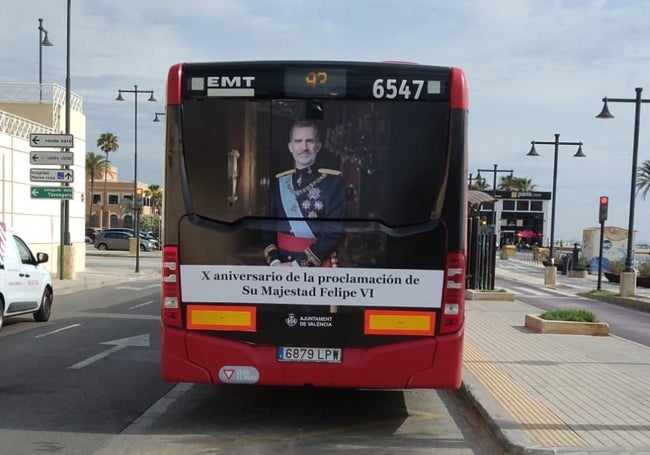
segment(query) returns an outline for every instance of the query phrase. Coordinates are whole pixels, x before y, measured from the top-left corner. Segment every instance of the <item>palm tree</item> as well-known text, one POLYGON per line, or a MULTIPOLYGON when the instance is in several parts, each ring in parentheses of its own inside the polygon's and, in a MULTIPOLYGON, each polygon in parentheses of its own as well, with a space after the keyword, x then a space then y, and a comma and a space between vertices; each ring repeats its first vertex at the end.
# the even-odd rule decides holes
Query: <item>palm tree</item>
POLYGON ((532 180, 521 177, 516 177, 509 175, 501 177, 500 185, 498 185, 498 189, 503 190, 531 191, 535 189, 536 185, 532 184, 532 180))
MULTIPOLYGON (((97 146, 105 153, 106 157, 106 162, 110 163, 108 156, 110 152, 116 152, 119 148, 118 137, 109 132, 101 134, 97 140, 97 146)), ((107 176, 108 172, 104 172, 104 206, 106 209, 103 213, 107 213, 108 204, 107 197, 107 176)), ((103 218, 102 227, 106 226, 109 227, 109 223, 105 222, 105 218, 103 218)))
POLYGON ((151 205, 154 209, 154 212, 159 213, 160 209, 162 205, 162 199, 163 195, 161 187, 158 185, 149 185, 148 191, 150 192, 151 205))
POLYGON ((641 194, 644 200, 645 200, 647 194, 650 189, 650 160, 645 160, 639 168, 638 166, 637 173, 636 188, 641 194))
POLYGON ((479 177, 478 176, 470 186, 469 189, 472 190, 484 191, 488 189, 489 188, 489 184, 487 183, 486 179, 479 177))
POLYGON ((90 219, 93 215, 93 208, 94 186, 95 180, 100 178, 110 171, 110 163, 102 156, 89 151, 86 155, 85 166, 86 180, 90 180, 90 219))

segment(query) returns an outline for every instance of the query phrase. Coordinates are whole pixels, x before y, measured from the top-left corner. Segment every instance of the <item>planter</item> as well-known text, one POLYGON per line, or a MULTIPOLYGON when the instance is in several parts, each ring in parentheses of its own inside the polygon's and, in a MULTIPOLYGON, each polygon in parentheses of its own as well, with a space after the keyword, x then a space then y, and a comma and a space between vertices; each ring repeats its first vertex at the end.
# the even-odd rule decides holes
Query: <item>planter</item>
MULTIPOLYGON (((650 288, 650 276, 642 276, 636 275, 636 286, 641 287, 650 288)), ((609 272, 603 272, 608 281, 614 283, 620 283, 620 274, 617 274, 609 272)))
POLYGON ((593 322, 556 321, 546 320, 534 315, 527 314, 525 317, 525 326, 531 330, 539 333, 550 334, 567 334, 584 335, 609 336, 609 323, 593 322))
POLYGON ((569 272, 568 273, 570 278, 586 278, 588 273, 589 272, 585 269, 586 270, 569 270, 569 272))
POLYGON ((496 301, 514 301, 514 293, 510 292, 494 291, 483 291, 479 290, 465 289, 465 299, 468 300, 496 301))

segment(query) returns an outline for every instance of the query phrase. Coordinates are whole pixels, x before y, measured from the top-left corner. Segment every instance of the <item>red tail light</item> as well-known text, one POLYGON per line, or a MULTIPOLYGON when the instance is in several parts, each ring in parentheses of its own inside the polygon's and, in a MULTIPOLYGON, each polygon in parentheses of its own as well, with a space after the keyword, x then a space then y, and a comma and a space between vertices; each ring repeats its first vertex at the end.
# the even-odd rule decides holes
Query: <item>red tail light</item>
POLYGON ((465 261, 465 257, 463 253, 449 253, 447 255, 443 296, 441 321, 439 334, 453 333, 461 329, 464 322, 464 314, 465 272, 466 268, 465 261))
POLYGON ((165 246, 162 255, 162 269, 161 273, 162 281, 162 299, 161 303, 162 317, 162 323, 169 326, 182 327, 183 321, 180 306, 179 268, 178 253, 178 247, 174 246, 165 246))

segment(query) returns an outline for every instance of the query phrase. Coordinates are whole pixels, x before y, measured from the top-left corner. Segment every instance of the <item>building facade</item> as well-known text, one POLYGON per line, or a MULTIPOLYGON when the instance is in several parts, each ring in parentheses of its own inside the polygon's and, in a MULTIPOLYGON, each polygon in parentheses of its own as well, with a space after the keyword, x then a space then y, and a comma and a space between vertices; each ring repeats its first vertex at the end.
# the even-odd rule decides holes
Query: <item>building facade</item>
POLYGON ((62 187, 63 183, 53 182, 32 181, 32 169, 62 169, 61 165, 44 165, 33 163, 32 152, 41 151, 59 152, 63 149, 34 148, 30 142, 31 134, 65 134, 66 116, 65 89, 57 84, 32 84, 0 83, 0 220, 14 227, 35 251, 48 253, 50 260, 46 265, 56 277, 59 253, 63 240, 62 232, 68 231, 75 268, 82 271, 85 267, 85 193, 86 120, 83 111, 83 99, 75 93, 70 93, 70 133, 74 137, 73 146, 69 150, 73 155, 73 164, 68 166, 69 175, 73 175, 73 180, 67 184, 72 190, 70 199, 65 203, 60 199, 40 198, 47 195, 40 187, 62 187), (67 205, 67 216, 62 208, 67 205))
MULTIPOLYGON (((87 194, 86 199, 86 227, 109 228, 123 227, 132 228, 134 224, 133 213, 133 202, 134 186, 133 182, 120 182, 118 178, 118 169, 112 165, 110 171, 106 175, 92 181, 87 174, 86 183, 87 194)), ((143 190, 143 199, 140 206, 140 216, 159 214, 160 207, 157 206, 151 196, 153 187, 147 183, 138 181, 136 187, 143 190)))
POLYGON ((525 243, 529 245, 536 243, 540 246, 546 246, 550 239, 550 211, 549 211, 552 192, 532 191, 499 190, 495 192, 489 191, 485 192, 496 198, 494 203, 485 203, 481 206, 480 217, 490 226, 494 225, 494 230, 500 245, 509 244, 525 243), (492 220, 493 212, 496 223, 492 220))

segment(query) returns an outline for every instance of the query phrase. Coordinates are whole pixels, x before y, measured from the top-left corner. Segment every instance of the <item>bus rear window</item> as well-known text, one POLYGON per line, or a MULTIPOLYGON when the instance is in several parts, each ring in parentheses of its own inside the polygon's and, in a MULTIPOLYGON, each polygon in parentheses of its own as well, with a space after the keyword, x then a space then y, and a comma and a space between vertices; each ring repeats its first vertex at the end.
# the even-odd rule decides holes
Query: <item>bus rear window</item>
MULTIPOLYGON (((343 100, 268 100, 228 99, 194 100, 184 101, 182 115, 182 151, 185 168, 185 201, 187 211, 208 220, 231 223, 247 217, 269 217, 274 187, 282 186, 283 177, 295 170, 295 159, 301 155, 299 148, 307 145, 307 141, 316 141, 316 157, 310 171, 318 175, 326 175, 341 182, 333 191, 343 196, 342 209, 331 213, 320 206, 327 205, 327 194, 317 194, 321 189, 309 188, 310 183, 299 189, 301 179, 294 175, 295 191, 302 191, 297 198, 308 217, 319 219, 335 218, 339 220, 373 220, 393 228, 421 223, 439 216, 443 199, 449 156, 446 130, 431 125, 448 125, 448 106, 442 102, 343 100), (292 126, 298 120, 315 126, 317 138, 296 139, 294 148, 290 147, 292 126)), ((304 181, 311 182, 308 175, 304 181)))

